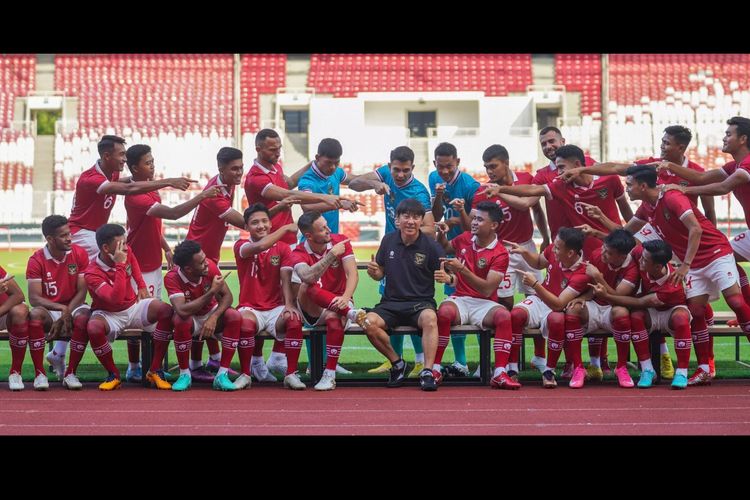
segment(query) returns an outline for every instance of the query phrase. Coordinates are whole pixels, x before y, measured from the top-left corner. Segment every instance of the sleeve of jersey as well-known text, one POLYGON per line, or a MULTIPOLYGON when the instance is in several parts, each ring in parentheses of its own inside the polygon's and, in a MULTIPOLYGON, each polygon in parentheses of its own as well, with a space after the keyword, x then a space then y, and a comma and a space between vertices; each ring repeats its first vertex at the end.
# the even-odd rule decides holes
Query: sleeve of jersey
POLYGON ((635 264, 628 267, 621 281, 626 281, 636 286, 639 284, 640 273, 637 261, 635 264))
POLYGON ((348 176, 347 172, 342 168, 340 167, 338 168, 337 168, 334 175, 339 185, 340 184, 344 182, 345 182, 348 176))
POLYGON ((89 260, 87 252, 81 247, 76 247, 76 260, 78 267, 79 275, 82 275, 89 264, 89 260))
POLYGON ((269 184, 273 184, 268 177, 264 175, 253 175, 249 177, 249 191, 253 196, 255 201, 256 201, 263 196, 263 192, 269 184))
POLYGON ((138 288, 139 289, 147 288, 141 272, 140 266, 132 251, 132 247, 128 246, 128 261, 131 266, 131 276, 135 281, 138 288))
POLYGON ((341 261, 351 258, 355 258, 355 257, 351 243, 349 241, 345 243, 345 250, 341 257, 340 258, 341 261))
POLYGON ((95 190, 98 195, 104 187, 111 182, 102 176, 101 178, 96 178, 99 180, 95 180, 90 177, 86 180, 84 187, 91 188, 95 190))
POLYGON ((284 246, 282 251, 281 260, 281 269, 288 268, 292 270, 297 262, 295 258, 294 253, 289 246, 284 246))
POLYGON ((545 183, 545 187, 548 194, 547 194, 546 198, 551 199, 558 199, 562 197, 561 190, 564 190, 563 182, 557 181, 545 183))
POLYGON ((641 221, 646 222, 649 220, 648 214, 646 208, 644 204, 647 202, 643 201, 642 201, 635 213, 633 217, 641 221))
POLYGON ((503 274, 503 275, 507 273, 507 271, 509 264, 509 255, 506 251, 494 258, 492 264, 491 262, 490 270, 496 271, 503 274))
MULTIPOLYGON (((32 280, 38 281, 42 279, 42 271, 41 266, 37 260, 33 256, 28 260, 26 272, 26 277, 27 281, 32 280)), ((4 278, 4 270, 2 273, 4 278)))
POLYGON ((431 172, 428 178, 428 186, 431 199, 434 199, 435 195, 435 190, 437 182, 437 181, 431 172))
POLYGON ((542 185, 546 184, 546 182, 542 177, 542 170, 538 170, 532 178, 531 180, 531 184, 542 185))
POLYGON ((554 260, 553 251, 553 245, 549 245, 543 250, 542 254, 548 262, 552 262, 554 260))
POLYGON ((679 219, 683 220, 688 213, 693 213, 692 206, 690 203, 688 198, 673 191, 671 195, 665 195, 663 202, 668 209, 675 214, 677 214, 679 219))
POLYGON ((444 249, 439 245, 436 241, 430 240, 430 244, 433 250, 430 259, 430 266, 432 271, 440 270, 440 258, 445 258, 446 256, 444 249))
POLYGON ((574 290, 580 294, 584 292, 589 288, 588 284, 590 280, 586 274, 581 273, 579 274, 575 274, 570 280, 567 287, 574 290))
POLYGON ((388 165, 384 165, 374 171, 382 182, 390 185, 391 178, 390 169, 388 165))
POLYGON ((416 198, 423 206, 428 213, 431 213, 431 205, 429 193, 428 194, 427 189, 422 187, 416 197, 416 198))
POLYGON ((467 186, 467 190, 465 200, 465 207, 472 207, 473 205, 474 199, 480 186, 480 185, 476 180, 472 178, 472 182, 467 186))
POLYGON ((736 167, 736 163, 734 162, 730 162, 722 166, 720 170, 727 176, 730 176, 735 171, 736 167))
POLYGON ((309 179, 305 176, 303 176, 301 180, 299 182, 297 188, 299 191, 308 192, 313 192, 313 187, 309 179))
POLYGON ((231 203, 223 195, 218 197, 213 197, 203 200, 202 204, 218 217, 222 217, 224 215, 232 209, 231 203))
POLYGON ((625 193, 622 183, 619 176, 611 176, 613 187, 613 195, 615 199, 618 199, 624 195, 625 193))
POLYGON ((172 299, 173 297, 184 296, 184 292, 180 287, 176 280, 177 276, 176 272, 174 273, 169 272, 165 277, 164 282, 164 286, 167 292, 169 299, 172 299))

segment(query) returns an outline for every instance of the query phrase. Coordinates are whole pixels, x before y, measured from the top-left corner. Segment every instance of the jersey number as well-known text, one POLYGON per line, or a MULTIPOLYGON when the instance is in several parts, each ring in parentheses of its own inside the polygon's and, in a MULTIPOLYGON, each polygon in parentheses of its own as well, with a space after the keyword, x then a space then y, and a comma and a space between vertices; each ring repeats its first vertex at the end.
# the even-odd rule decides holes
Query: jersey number
POLYGON ((108 209, 113 205, 114 201, 114 197, 112 196, 107 196, 104 201, 104 208, 105 210, 108 209))
POLYGON ((48 296, 53 297, 57 295, 58 291, 58 289, 56 285, 56 281, 51 281, 53 282, 45 282, 43 283, 45 287, 45 294, 48 296))

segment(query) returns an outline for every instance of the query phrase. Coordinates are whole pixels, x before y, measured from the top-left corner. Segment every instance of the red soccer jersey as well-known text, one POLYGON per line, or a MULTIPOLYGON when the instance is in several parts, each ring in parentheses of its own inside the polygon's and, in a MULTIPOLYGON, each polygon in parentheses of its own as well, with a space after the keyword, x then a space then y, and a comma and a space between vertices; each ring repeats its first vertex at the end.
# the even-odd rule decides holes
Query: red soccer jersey
POLYGON ((692 262, 691 269, 701 269, 720 257, 732 254, 733 250, 727 239, 695 206, 688 197, 676 190, 670 190, 665 193, 661 193, 654 207, 644 200, 634 215, 639 220, 650 223, 662 239, 668 242, 677 256, 684 262, 688 244, 688 229, 681 221, 688 213, 693 213, 697 219, 703 231, 697 253, 692 262))
MULTIPOLYGON (((456 256, 470 271, 480 278, 486 281, 489 271, 495 271, 504 276, 507 271, 509 260, 509 253, 501 243, 496 238, 491 244, 484 248, 476 248, 476 239, 468 230, 450 241, 456 256)), ((472 297, 497 301, 497 289, 493 290, 492 295, 484 296, 467 283, 464 277, 458 272, 456 290, 454 296, 472 297)))
POLYGON ((559 297, 566 288, 570 288, 578 293, 579 295, 589 289, 588 284, 590 280, 586 273, 586 267, 582 257, 570 268, 564 268, 560 262, 556 259, 552 243, 544 249, 543 256, 548 260, 547 274, 542 286, 550 292, 559 297))
MULTIPOLYGON (((503 210, 503 222, 498 226, 497 233, 498 237, 501 241, 506 240, 518 243, 524 243, 530 240, 533 235, 533 226, 530 209, 520 210, 511 207, 499 197, 495 197, 487 198, 484 188, 474 195, 472 209, 476 208, 478 204, 484 201, 493 201, 503 210)), ((532 178, 530 174, 525 172, 513 172, 513 185, 527 185, 532 184, 532 178)))
MULTIPOLYGON (((693 185, 686 180, 678 176, 667 169, 662 169, 658 174, 657 183, 658 185, 667 184, 676 184, 684 186, 691 186, 693 185)), ((681 166, 701 173, 705 171, 701 166, 694 162, 690 161, 686 156, 681 166)), ((640 165, 645 164, 658 163, 664 161, 660 158, 651 157, 649 158, 636 161, 635 163, 640 165)), ((689 195, 689 197, 693 203, 697 206, 698 200, 698 195, 689 195)))
MULTIPOLYGON (((342 265, 343 260, 355 258, 351 244, 347 241, 344 253, 333 262, 324 273, 318 283, 322 288, 329 291, 337 296, 343 294, 346 288, 346 275, 342 265)), ((304 243, 297 246, 292 253, 294 259, 295 267, 300 263, 304 263, 310 266, 314 265, 324 257, 335 244, 348 238, 346 236, 339 234, 331 234, 331 242, 328 243, 325 251, 319 255, 313 252, 309 245, 309 241, 305 241, 304 243)))
POLYGON ((100 193, 101 189, 110 182, 119 181, 119 171, 112 172, 112 178, 108 179, 101 169, 98 161, 91 168, 83 172, 76 183, 73 205, 69 219, 69 224, 72 234, 76 233, 81 229, 95 231, 101 226, 107 223, 116 199, 116 195, 100 193))
MULTIPOLYGON (((190 281, 183 273, 179 266, 174 267, 164 276, 164 285, 167 291, 170 301, 173 297, 184 296, 186 302, 194 301, 204 295, 210 288, 214 277, 220 275, 220 271, 214 262, 208 259, 208 271, 207 275, 202 277, 197 283, 190 281)), ((208 313, 217 303, 215 295, 209 304, 193 315, 202 316, 208 313)))
MULTIPOLYGON (((590 261, 603 275, 604 279, 611 288, 615 289, 623 281, 627 282, 637 287, 640 273, 639 268, 639 263, 633 256, 629 254, 623 264, 619 268, 614 268, 602 261, 602 249, 600 248, 593 252, 590 261)), ((604 300, 597 298, 594 300, 601 305, 609 304, 604 300)))
MULTIPOLYGON (((8 299, 8 295, 7 293, 3 293, 1 294, 0 295, 0 305, 1 305, 8 299)), ((4 278, 6 277, 8 273, 0 266, 0 279, 4 278)))
MULTIPOLYGON (((678 305, 686 305, 686 296, 682 283, 675 285, 669 283, 669 277, 674 270, 671 264, 667 264, 668 272, 665 276, 660 279, 656 280, 651 279, 647 273, 639 270, 639 274, 641 286, 639 297, 645 296, 651 293, 656 293, 658 299, 665 305, 654 308, 661 311, 668 310, 678 305)), ((640 261, 643 251, 643 247, 639 245, 630 253, 636 262, 640 261)))
POLYGON ((26 277, 28 282, 42 282, 42 295, 46 299, 59 304, 67 305, 76 294, 78 277, 83 275, 89 263, 87 252, 83 248, 73 244, 70 251, 66 252, 62 261, 55 260, 46 246, 38 250, 29 258, 26 271, 26 277))
POLYGON ((734 161, 729 162, 722 167, 722 169, 728 176, 733 174, 736 170, 742 170, 747 173, 748 181, 737 187, 732 191, 735 196, 743 208, 746 219, 746 225, 750 226, 750 156, 746 156, 739 165, 734 161))
MULTIPOLYGON (((244 188, 249 205, 256 203, 264 203, 269 210, 277 205, 277 201, 264 197, 265 191, 272 185, 285 189, 289 188, 284 176, 282 168, 280 164, 276 164, 272 170, 267 169, 261 165, 256 160, 247 175, 245 181, 244 188)), ((276 230, 280 227, 293 222, 292 214, 290 210, 284 210, 275 214, 271 219, 272 227, 272 231, 276 230)), ((292 233, 286 233, 280 240, 292 246, 297 243, 296 235, 292 233)))
POLYGON ((198 242, 207 257, 217 263, 220 256, 221 246, 227 231, 229 224, 221 217, 232 210, 232 201, 234 193, 234 187, 222 183, 218 174, 208 182, 203 191, 217 185, 221 188, 221 195, 204 199, 196 208, 189 227, 187 238, 198 242))
POLYGON ((114 268, 103 262, 99 256, 90 262, 84 274, 88 290, 92 298, 92 310, 101 310, 113 312, 124 311, 136 303, 136 295, 131 283, 131 277, 135 280, 139 289, 146 287, 137 261, 131 249, 128 248, 126 263, 116 264, 114 268), (118 299, 113 302, 112 295, 117 295, 118 299), (124 295, 121 291, 124 286, 124 295))
POLYGON ((244 239, 236 242, 234 246, 234 254, 237 265, 240 288, 239 307, 250 307, 257 310, 266 311, 284 304, 281 281, 281 269, 286 268, 292 269, 294 264, 290 246, 282 241, 278 241, 270 248, 258 254, 254 254, 247 258, 241 258, 240 251, 244 245, 249 244, 249 240, 244 239))
POLYGON ((161 246, 162 222, 160 218, 146 215, 150 208, 161 203, 161 197, 157 191, 148 193, 125 196, 125 206, 127 213, 127 242, 131 247, 141 268, 142 272, 150 272, 161 268, 162 262, 162 250, 161 246))

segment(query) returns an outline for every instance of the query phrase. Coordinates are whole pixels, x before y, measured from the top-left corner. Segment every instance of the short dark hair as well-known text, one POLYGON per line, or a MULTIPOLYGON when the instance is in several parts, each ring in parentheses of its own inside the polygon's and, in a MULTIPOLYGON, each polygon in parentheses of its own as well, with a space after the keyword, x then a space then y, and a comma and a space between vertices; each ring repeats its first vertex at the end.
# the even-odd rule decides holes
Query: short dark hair
POLYGON ((440 156, 446 156, 450 157, 457 158, 457 151, 456 147, 452 144, 446 142, 442 142, 436 147, 434 151, 434 155, 436 158, 440 156))
POLYGON ((413 150, 406 146, 400 146, 390 151, 390 161, 411 162, 413 165, 415 156, 413 150))
POLYGON ((122 226, 115 224, 105 224, 97 229, 96 234, 96 240, 98 248, 101 249, 104 244, 108 244, 116 237, 125 235, 126 231, 122 226))
POLYGON ((642 243, 643 248, 649 252, 653 261, 665 267, 671 261, 673 254, 672 247, 665 241, 660 239, 658 240, 651 240, 642 243))
POLYGON ((303 213, 298 220, 297 224, 299 229, 303 234, 307 231, 313 230, 312 229, 314 222, 318 220, 322 215, 320 212, 314 210, 303 213))
POLYGON ((616 229, 604 238, 604 244, 621 254, 626 255, 635 247, 636 241, 633 235, 625 229, 616 229))
POLYGON ((264 212, 270 218, 270 214, 269 210, 265 204, 261 203, 256 203, 251 205, 244 211, 243 216, 244 220, 246 224, 252 215, 253 214, 260 211, 264 212))
POLYGON ((217 161, 219 166, 223 166, 226 165, 232 161, 240 159, 240 161, 243 157, 242 151, 236 148, 230 147, 222 147, 217 154, 217 161))
POLYGON ((258 146, 264 142, 268 138, 279 138, 279 134, 275 130, 266 128, 259 131, 255 138, 255 145, 258 146))
POLYGON ((66 217, 59 215, 49 215, 43 220, 42 225, 42 233, 44 237, 50 236, 54 236, 58 228, 68 224, 68 220, 66 217))
POLYGON ((750 146, 750 119, 743 117, 737 116, 729 119, 727 122, 728 125, 735 125, 737 129, 737 133, 738 137, 744 135, 746 136, 750 146))
POLYGON ((173 262, 180 267, 184 267, 190 264, 193 258, 193 256, 201 251, 201 246, 197 241, 185 239, 174 248, 173 257, 173 262))
POLYGON ((97 146, 98 152, 101 158, 106 151, 110 153, 114 151, 114 146, 116 143, 124 145, 126 142, 124 138, 118 136, 112 135, 104 135, 100 140, 97 146))
POLYGON ((424 217, 425 213, 425 209, 421 203, 417 200, 413 198, 406 198, 399 203, 396 209, 396 217, 403 214, 411 214, 419 216, 424 217))
POLYGON ((147 145, 141 144, 137 144, 128 148, 126 152, 126 162, 128 166, 132 172, 132 167, 136 165, 141 159, 144 156, 152 151, 151 147, 147 145))
POLYGON ((509 154, 507 150, 503 145, 495 144, 488 147, 484 152, 482 157, 483 162, 488 162, 496 158, 502 161, 509 161, 509 154))
POLYGON ((333 159, 338 159, 343 155, 343 149, 341 143, 337 139, 333 138, 325 138, 320 141, 318 146, 317 153, 318 155, 333 159))
POLYGON ((582 250, 585 238, 583 233, 580 229, 569 227, 561 227, 558 231, 557 235, 564 243, 567 248, 579 252, 582 250))
POLYGON ((494 222, 501 223, 503 219, 503 214, 502 210, 496 203, 489 201, 483 201, 478 204, 475 208, 477 210, 487 212, 491 221, 494 222))
POLYGON ((555 153, 555 158, 572 159, 576 159, 584 166, 586 162, 585 155, 582 149, 577 146, 573 145, 564 145, 557 149, 555 153))
POLYGON ((652 188, 656 187, 657 177, 656 169, 647 165, 633 165, 626 170, 626 175, 632 177, 637 183, 646 183, 648 187, 652 188))
POLYGON ((556 127, 552 126, 549 126, 542 128, 539 133, 540 136, 546 134, 550 132, 554 132, 562 137, 562 135, 561 130, 556 127))
POLYGON ((692 136, 692 132, 686 127, 679 125, 673 125, 665 128, 664 133, 674 138, 674 139, 678 144, 687 146, 691 142, 692 136))

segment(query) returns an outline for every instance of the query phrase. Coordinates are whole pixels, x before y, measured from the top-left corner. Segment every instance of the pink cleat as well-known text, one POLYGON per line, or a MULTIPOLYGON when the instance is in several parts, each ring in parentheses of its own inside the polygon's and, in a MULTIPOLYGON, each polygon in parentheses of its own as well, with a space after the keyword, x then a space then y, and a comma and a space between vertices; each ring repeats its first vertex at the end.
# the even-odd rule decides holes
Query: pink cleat
POLYGON ((586 370, 581 365, 580 367, 576 367, 573 371, 571 379, 569 383, 569 388, 581 388, 583 387, 586 374, 586 370))
POLYGON ((620 387, 626 388, 630 388, 634 387, 634 383, 632 379, 629 374, 626 366, 622 366, 614 370, 616 376, 620 387))

